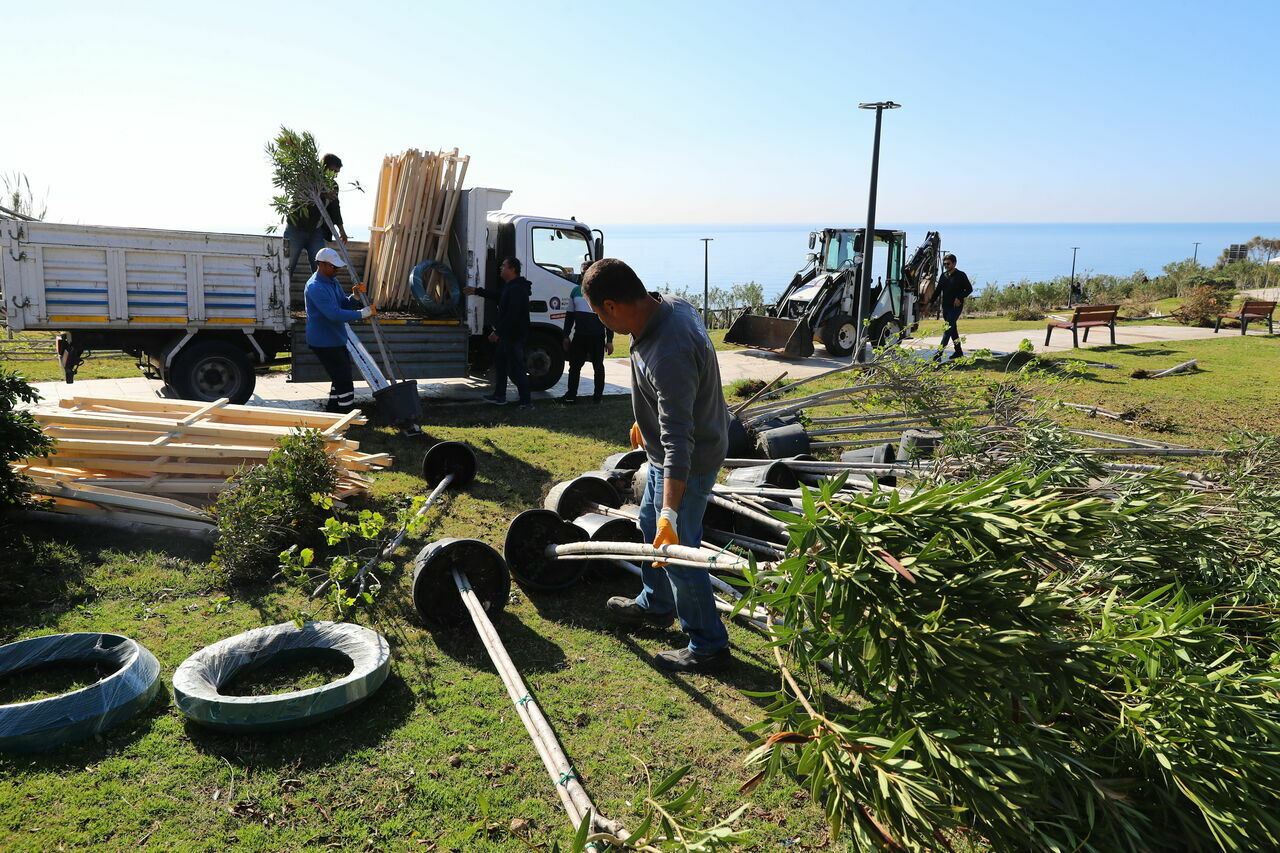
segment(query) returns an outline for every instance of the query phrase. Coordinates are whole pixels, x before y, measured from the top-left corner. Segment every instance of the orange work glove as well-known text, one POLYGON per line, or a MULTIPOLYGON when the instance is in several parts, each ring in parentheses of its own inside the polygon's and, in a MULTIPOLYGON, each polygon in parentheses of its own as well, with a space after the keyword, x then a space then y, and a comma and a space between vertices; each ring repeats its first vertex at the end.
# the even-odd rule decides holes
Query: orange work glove
POLYGON ((358 283, 353 285, 351 289, 351 293, 367 293, 367 285, 364 283, 358 283))
MULTIPOLYGON (((679 538, 676 527, 678 518, 676 510, 665 508, 661 510, 657 526, 657 530, 652 546, 658 548, 667 545, 680 545, 679 538)), ((664 561, 656 560, 651 565, 656 568, 667 565, 664 561)))
POLYGON ((632 449, 640 449, 644 447, 644 442, 638 423, 634 423, 630 430, 630 441, 632 449))

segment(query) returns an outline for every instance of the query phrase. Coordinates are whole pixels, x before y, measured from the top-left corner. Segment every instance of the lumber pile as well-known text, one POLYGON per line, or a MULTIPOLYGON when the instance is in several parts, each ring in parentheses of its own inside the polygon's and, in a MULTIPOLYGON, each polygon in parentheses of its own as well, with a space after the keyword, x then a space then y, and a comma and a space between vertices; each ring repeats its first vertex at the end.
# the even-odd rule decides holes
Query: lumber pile
MULTIPOLYGON (((384 309, 403 310, 412 306, 413 298, 407 283, 413 267, 424 261, 446 261, 451 224, 458 204, 470 156, 460 156, 456 148, 450 152, 426 153, 414 149, 385 157, 379 179, 365 275, 370 299, 384 309)), ((441 277, 434 273, 426 283, 427 294, 442 303, 446 295, 441 277)))
POLYGON ((11 464, 35 481, 35 492, 49 498, 51 511, 82 515, 108 515, 120 521, 195 531, 211 531, 213 522, 204 510, 241 468, 264 462, 280 437, 301 426, 320 430, 339 466, 339 482, 332 496, 339 500, 367 492, 371 471, 391 464, 389 455, 360 453, 358 442, 344 438, 344 429, 366 422, 359 410, 345 415, 229 404, 226 398, 209 404, 179 400, 72 397, 55 406, 37 406, 29 411, 57 443, 53 456, 20 460, 11 464))

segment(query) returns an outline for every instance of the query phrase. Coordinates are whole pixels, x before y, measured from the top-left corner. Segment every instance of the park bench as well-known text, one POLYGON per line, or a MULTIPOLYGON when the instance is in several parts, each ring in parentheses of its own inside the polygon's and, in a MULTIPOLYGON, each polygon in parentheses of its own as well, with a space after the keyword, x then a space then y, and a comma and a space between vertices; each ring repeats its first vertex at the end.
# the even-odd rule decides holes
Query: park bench
POLYGON ((1078 329, 1084 329, 1084 339, 1087 343, 1090 328, 1100 326, 1109 326, 1112 346, 1116 343, 1115 332, 1115 323, 1119 305, 1105 305, 1101 306, 1077 306, 1070 321, 1062 322, 1048 322, 1045 345, 1048 345, 1052 332, 1055 328, 1070 329, 1073 336, 1073 347, 1079 348, 1078 329))
POLYGON ((1218 314, 1215 326, 1215 334, 1219 331, 1223 319, 1237 319, 1240 323, 1240 330, 1242 335, 1246 333, 1248 321, 1256 319, 1266 319, 1268 326, 1268 334, 1273 334, 1273 316, 1277 303, 1273 301, 1250 300, 1246 298, 1239 312, 1218 314))

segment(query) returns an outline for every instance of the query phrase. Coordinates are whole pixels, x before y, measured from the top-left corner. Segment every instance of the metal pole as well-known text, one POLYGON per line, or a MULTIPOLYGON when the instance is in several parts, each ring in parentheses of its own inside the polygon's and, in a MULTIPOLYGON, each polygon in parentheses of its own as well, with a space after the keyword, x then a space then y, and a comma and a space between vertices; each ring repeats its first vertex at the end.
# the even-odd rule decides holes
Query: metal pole
POLYGON ((715 238, 700 238, 704 243, 704 326, 709 330, 710 328, 709 313, 709 242, 715 238))
POLYGON ((1198 241, 1194 243, 1193 260, 1193 264, 1197 263, 1198 255, 1198 247, 1201 243, 1198 241))
POLYGON ((864 326, 869 318, 870 308, 869 298, 873 279, 872 265, 875 236, 875 222, 882 116, 884 109, 895 109, 901 106, 891 101, 858 104, 860 109, 874 109, 876 113, 866 229, 864 235, 861 274, 862 283, 859 289, 857 321, 853 361, 865 361, 866 333, 864 326))
POLYGON ((1076 255, 1079 247, 1072 247, 1073 255, 1071 277, 1071 282, 1069 290, 1069 307, 1074 307, 1076 290, 1075 281, 1076 255))

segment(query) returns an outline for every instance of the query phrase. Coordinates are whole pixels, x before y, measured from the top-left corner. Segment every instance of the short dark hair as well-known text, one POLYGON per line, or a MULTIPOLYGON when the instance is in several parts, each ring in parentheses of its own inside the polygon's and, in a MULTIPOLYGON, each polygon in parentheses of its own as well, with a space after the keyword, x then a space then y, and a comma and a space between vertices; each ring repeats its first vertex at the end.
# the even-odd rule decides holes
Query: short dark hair
POLYGON ((329 153, 325 153, 321 159, 324 166, 327 170, 335 171, 342 168, 343 164, 340 158, 336 155, 329 153))
POLYGON ((501 263, 510 267, 517 275, 521 273, 522 269, 522 265, 520 260, 513 256, 511 256, 504 259, 501 263))
POLYGON ((955 262, 957 257, 953 254, 949 253, 944 255, 943 260, 944 262, 948 260, 955 262))
POLYGON ((602 305, 606 300, 625 303, 635 303, 648 297, 647 290, 633 269, 623 261, 612 258, 604 258, 593 263, 584 275, 581 285, 585 296, 592 305, 602 305))

